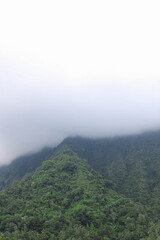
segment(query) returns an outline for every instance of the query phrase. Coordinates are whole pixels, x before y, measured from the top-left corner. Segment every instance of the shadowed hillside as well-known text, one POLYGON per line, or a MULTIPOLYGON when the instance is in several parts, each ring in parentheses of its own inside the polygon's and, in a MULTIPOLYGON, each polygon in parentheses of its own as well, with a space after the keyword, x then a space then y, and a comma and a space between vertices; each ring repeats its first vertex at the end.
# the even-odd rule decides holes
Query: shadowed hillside
POLYGON ((16 159, 10 164, 6 166, 0 167, 0 190, 7 186, 8 186, 14 182, 16 180, 21 178, 27 173, 29 173, 33 171, 39 166, 40 166, 42 162, 48 158, 52 153, 55 150, 52 148, 47 147, 43 149, 40 152, 26 155, 24 156, 22 156, 16 159))

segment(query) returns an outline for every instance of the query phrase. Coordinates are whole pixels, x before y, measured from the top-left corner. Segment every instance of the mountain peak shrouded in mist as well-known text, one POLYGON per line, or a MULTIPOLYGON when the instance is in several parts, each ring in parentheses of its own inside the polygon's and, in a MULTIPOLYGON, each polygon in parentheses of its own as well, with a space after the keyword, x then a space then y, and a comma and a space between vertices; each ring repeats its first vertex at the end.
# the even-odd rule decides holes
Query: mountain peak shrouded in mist
POLYGON ((0 239, 32 240, 80 240, 84 239, 93 240, 160 240, 160 82, 160 34, 159 30, 160 16, 160 1, 156 0, 120 0, 107 1, 103 0, 83 0, 79 1, 71 0, 46 1, 36 0, 6 0, 0 2, 0 159, 0 239))
MULTIPOLYGON (((66 147, 77 153, 81 158, 87 159, 91 166, 105 175, 106 173, 108 179, 114 177, 107 174, 112 166, 112 164, 115 165, 113 170, 116 172, 123 167, 123 171, 117 175, 119 182, 121 177, 126 177, 126 170, 129 171, 130 159, 136 165, 139 160, 142 164, 144 164, 143 160, 148 158, 150 164, 155 168, 154 164, 156 159, 156 165, 159 169, 159 163, 158 161, 159 157, 160 135, 160 131, 152 131, 140 134, 103 138, 98 138, 74 137, 67 137, 59 144, 55 148, 46 147, 37 152, 24 155, 17 158, 13 160, 10 164, 0 167, 0 190, 8 186, 18 179, 21 178, 27 174, 32 172, 42 164, 45 160, 49 159, 51 155, 55 155, 59 151, 66 147)), ((150 171, 147 162, 147 166, 146 171, 150 171)), ((131 164, 131 168, 135 165, 131 164)))
POLYGON ((93 85, 91 82, 86 85, 78 86, 80 87, 64 85, 55 81, 48 82, 44 83, 42 79, 37 83, 21 83, 11 87, 5 86, 1 95, 0 110, 1 108, 0 130, 1 134, 0 139, 0 163, 2 164, 24 153, 36 151, 46 145, 55 146, 68 136, 79 136, 99 138, 141 133, 148 130, 155 130, 160 128, 160 97, 159 93, 160 87, 158 82, 151 88, 150 84, 144 81, 144 87, 133 84, 124 83, 115 81, 111 81, 100 83, 96 80, 93 85))
POLYGON ((139 1, 129 2, 125 0, 121 1, 93 1, 89 0, 77 2, 71 0, 67 1, 49 1, 45 2, 36 0, 24 2, 7 0, 0 3, 0 27, 1 31, 0 46, 0 165, 7 163, 19 155, 39 150, 44 146, 55 146, 68 136, 79 136, 99 138, 140 133, 149 130, 155 130, 160 128, 160 57, 160 36, 158 31, 160 19, 159 10, 159 1, 154 1, 154 4, 149 1, 139 1))

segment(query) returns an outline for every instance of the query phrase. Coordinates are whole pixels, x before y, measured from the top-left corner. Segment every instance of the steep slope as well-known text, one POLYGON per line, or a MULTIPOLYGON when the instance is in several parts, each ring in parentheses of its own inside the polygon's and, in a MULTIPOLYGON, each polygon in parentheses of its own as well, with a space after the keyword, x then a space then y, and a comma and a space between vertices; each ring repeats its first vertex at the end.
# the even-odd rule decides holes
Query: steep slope
POLYGON ((26 173, 29 173, 33 171, 39 166, 40 166, 42 162, 48 158, 54 151, 54 149, 52 148, 47 147, 36 153, 30 154, 23 156, 20 157, 16 159, 10 164, 6 166, 0 167, 0 190, 7 186, 8 186, 14 182, 16 180, 23 177, 26 173))
MULTIPOLYGON (((152 224, 147 215, 144 208, 139 204, 135 204, 130 200, 118 194, 113 190, 108 187, 108 182, 97 172, 90 168, 86 160, 80 158, 67 147, 63 146, 57 153, 51 156, 49 160, 44 161, 41 166, 33 173, 29 174, 17 183, 0 192, 0 239, 8 239, 12 240, 29 239, 47 240, 51 239, 64 240, 85 239, 89 240, 93 239, 99 240, 120 239, 127 240, 150 239, 146 237, 150 235, 149 230, 152 224)), ((152 230, 152 240, 156 238, 157 233, 152 230)))
POLYGON ((95 169, 99 171, 108 179, 112 181, 115 185, 117 190, 121 193, 126 195, 134 200, 150 206, 154 206, 156 214, 160 214, 160 132, 153 132, 151 133, 147 133, 135 136, 131 136, 107 139, 101 139, 97 140, 80 138, 69 138, 65 140, 62 144, 66 144, 81 157, 86 158, 91 166, 95 169))

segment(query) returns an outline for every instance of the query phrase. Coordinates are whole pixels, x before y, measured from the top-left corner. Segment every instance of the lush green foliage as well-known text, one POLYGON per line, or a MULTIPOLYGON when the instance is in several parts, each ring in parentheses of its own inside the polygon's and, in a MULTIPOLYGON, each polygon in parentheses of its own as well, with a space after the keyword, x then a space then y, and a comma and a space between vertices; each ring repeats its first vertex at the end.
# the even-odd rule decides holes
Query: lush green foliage
POLYGON ((37 154, 24 157, 17 160, 7 167, 0 168, 0 187, 4 188, 0 193, 0 239, 7 240, 33 239, 48 240, 66 240, 85 239, 89 240, 93 239, 100 240, 155 240, 160 239, 160 132, 139 135, 99 140, 76 138, 68 138, 54 150, 50 149, 37 154), (8 189, 4 187, 11 185, 8 189))
POLYGON ((126 196, 131 198, 135 201, 150 206, 155 206, 155 211, 160 214, 160 132, 156 132, 154 133, 148 133, 136 136, 132 136, 108 139, 93 140, 89 139, 77 138, 69 138, 65 140, 63 144, 66 144, 81 157, 86 158, 91 166, 96 170, 100 171, 105 177, 107 179, 112 181, 114 185, 116 190, 126 196))
POLYGON ((148 239, 148 229, 151 228, 151 223, 144 209, 141 204, 136 204, 120 195, 110 188, 110 182, 106 181, 103 177, 89 166, 86 160, 81 159, 73 152, 64 146, 62 149, 55 154, 48 160, 43 162, 42 166, 37 169, 34 173, 26 175, 23 179, 10 187, 0 192, 0 239, 8 239, 12 240, 27 239, 25 240, 34 239, 44 240, 53 239, 58 240, 73 239, 89 239, 103 240, 114 239, 134 240, 141 239, 148 239))

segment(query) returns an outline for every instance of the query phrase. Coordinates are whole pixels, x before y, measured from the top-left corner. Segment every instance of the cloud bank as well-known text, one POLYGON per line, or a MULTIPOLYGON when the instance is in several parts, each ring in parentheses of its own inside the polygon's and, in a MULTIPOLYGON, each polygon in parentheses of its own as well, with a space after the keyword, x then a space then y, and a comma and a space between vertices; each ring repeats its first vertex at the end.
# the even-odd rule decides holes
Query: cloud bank
POLYGON ((24 4, 19 0, 2 2, 0 17, 3 23, 1 27, 2 37, 0 41, 0 149, 0 164, 8 163, 18 155, 37 150, 46 145, 54 146, 68 136, 73 135, 78 135, 90 137, 104 137, 136 133, 160 128, 160 52, 158 26, 160 18, 158 10, 158 1, 135 1, 131 4, 126 1, 115 1, 111 3, 104 1, 83 1, 79 2, 71 1, 40 1, 28 1, 24 4))

